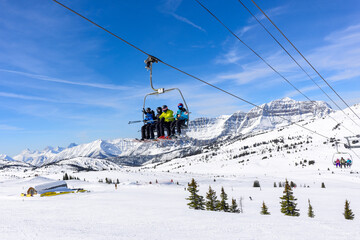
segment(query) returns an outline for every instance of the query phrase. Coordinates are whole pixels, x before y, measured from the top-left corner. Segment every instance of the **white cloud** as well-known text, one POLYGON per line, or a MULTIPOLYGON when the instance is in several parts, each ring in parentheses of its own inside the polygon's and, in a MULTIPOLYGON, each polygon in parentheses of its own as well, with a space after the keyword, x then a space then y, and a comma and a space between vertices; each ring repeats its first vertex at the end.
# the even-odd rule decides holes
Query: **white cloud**
POLYGON ((0 124, 0 130, 11 131, 15 131, 24 130, 21 128, 17 127, 4 124, 0 124))
POLYGON ((224 54, 218 57, 215 61, 215 63, 224 64, 233 64, 238 63, 238 61, 244 58, 240 53, 238 49, 234 47, 224 54))
POLYGON ((32 74, 24 72, 10 70, 4 69, 0 69, 1 72, 4 72, 16 74, 26 76, 35 79, 43 81, 60 83, 74 85, 90 87, 97 88, 113 90, 127 90, 130 88, 128 87, 110 84, 91 83, 87 82, 76 82, 67 80, 59 79, 42 75, 32 74))
POLYGON ((178 15, 174 13, 170 13, 172 16, 178 20, 179 20, 192 26, 204 32, 206 32, 206 30, 190 21, 190 20, 184 17, 178 15))
POLYGON ((200 26, 194 23, 187 18, 179 15, 175 13, 178 8, 182 2, 182 0, 167 0, 158 8, 160 12, 171 15, 171 16, 180 21, 190 25, 191 26, 201 31, 205 32, 207 31, 200 26))

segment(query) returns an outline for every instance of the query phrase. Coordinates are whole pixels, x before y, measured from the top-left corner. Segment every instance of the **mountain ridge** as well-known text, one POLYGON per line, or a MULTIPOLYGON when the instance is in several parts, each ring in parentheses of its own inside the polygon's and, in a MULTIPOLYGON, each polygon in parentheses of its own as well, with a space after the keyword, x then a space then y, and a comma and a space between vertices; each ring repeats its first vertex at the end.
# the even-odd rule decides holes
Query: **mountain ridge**
POLYGON ((148 161, 154 162, 167 161, 177 157, 187 156, 196 153, 200 148, 205 146, 210 143, 263 131, 270 131, 287 125, 291 122, 296 122, 307 119, 307 120, 324 117, 334 112, 327 103, 319 101, 316 102, 298 101, 288 98, 282 98, 261 105, 261 109, 255 107, 248 112, 237 111, 231 115, 225 115, 214 118, 199 118, 191 121, 185 136, 181 140, 173 141, 162 141, 147 143, 136 142, 132 139, 96 140, 92 142, 79 145, 71 143, 68 148, 60 148, 47 147, 42 151, 33 151, 26 149, 12 158, 16 161, 21 161, 36 167, 47 165, 68 159, 72 159, 82 157, 86 158, 103 159, 112 161, 118 164, 133 165, 140 165, 148 161), (278 116, 268 115, 269 111, 278 114, 278 116))

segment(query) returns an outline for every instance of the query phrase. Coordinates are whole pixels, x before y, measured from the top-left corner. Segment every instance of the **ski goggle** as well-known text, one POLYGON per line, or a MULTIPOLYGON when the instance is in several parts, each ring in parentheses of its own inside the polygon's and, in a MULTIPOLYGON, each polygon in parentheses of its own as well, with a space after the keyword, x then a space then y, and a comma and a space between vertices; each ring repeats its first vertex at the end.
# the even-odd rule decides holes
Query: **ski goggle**
POLYGON ((178 108, 183 108, 183 105, 178 105, 178 108))

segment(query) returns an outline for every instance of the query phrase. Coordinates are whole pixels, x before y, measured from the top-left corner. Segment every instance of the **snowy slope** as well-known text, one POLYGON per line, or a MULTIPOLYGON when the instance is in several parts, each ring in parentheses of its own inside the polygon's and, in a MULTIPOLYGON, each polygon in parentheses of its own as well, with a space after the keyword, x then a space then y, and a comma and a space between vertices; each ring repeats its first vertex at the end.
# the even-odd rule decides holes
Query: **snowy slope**
POLYGON ((316 117, 322 117, 327 115, 332 112, 331 108, 327 103, 319 101, 314 102, 304 101, 296 101, 287 97, 282 99, 276 100, 266 104, 261 105, 261 109, 255 107, 246 115, 244 120, 239 128, 236 132, 247 133, 257 131, 274 129, 281 126, 287 125, 291 122, 298 122, 298 121, 316 117), (269 114, 270 111, 273 114, 269 114), (282 119, 285 118, 286 120, 282 119))
POLYGON ((9 156, 4 154, 0 154, 0 160, 13 161, 15 160, 9 156))
MULTIPOLYGON (((277 137, 275 129, 283 128, 289 125, 289 121, 298 122, 301 124, 308 124, 315 121, 321 126, 323 124, 334 127, 334 123, 322 122, 323 118, 328 119, 327 114, 331 114, 341 122, 343 116, 334 111, 324 102, 301 102, 286 98, 273 101, 267 104, 262 105, 263 108, 283 117, 285 120, 276 116, 269 115, 268 112, 255 108, 248 113, 241 112, 237 112, 232 115, 222 116, 213 119, 205 118, 196 119, 190 123, 185 136, 178 140, 170 141, 144 142, 137 142, 132 139, 98 140, 90 143, 79 145, 73 144, 66 148, 53 148, 49 147, 41 151, 35 151, 25 150, 20 154, 14 157, 15 160, 26 162, 38 167, 55 163, 59 161, 84 158, 86 162, 88 158, 97 159, 105 159, 121 165, 128 165, 137 166, 147 162, 152 163, 163 162, 178 158, 199 154, 211 143, 220 143, 230 141, 238 141, 244 138, 261 133, 268 132, 271 139, 277 137)), ((310 132, 296 133, 304 136, 310 132)), ((345 130, 340 126, 339 130, 345 130)), ((289 137, 293 134, 289 132, 289 137)), ((82 167, 84 163, 79 165, 82 167)), ((332 130, 328 129, 325 132, 332 130)))
MULTIPOLYGON (((37 239, 77 239, 207 239, 263 239, 286 240, 320 239, 335 240, 360 239, 358 227, 360 220, 360 173, 360 149, 348 150, 341 143, 339 151, 352 153, 354 161, 352 168, 339 169, 332 165, 332 156, 336 150, 332 141, 295 125, 285 124, 274 129, 258 131, 204 144, 198 142, 197 151, 187 155, 180 154, 181 149, 194 149, 194 139, 170 142, 139 143, 128 139, 106 141, 100 140, 61 151, 62 156, 92 155, 93 157, 75 157, 50 163, 38 168, 8 168, 0 170, 0 206, 2 231, 1 236, 5 239, 28 239, 36 235, 37 239), (199 184, 200 194, 204 197, 210 185, 214 189, 219 197, 220 189, 224 187, 230 204, 231 199, 242 200, 243 213, 238 214, 221 212, 197 211, 188 208, 186 198, 190 195, 186 190, 187 184, 194 177, 199 184), (26 191, 28 187, 59 179, 66 172, 85 181, 67 181, 70 188, 85 188, 91 192, 80 194, 71 194, 46 198, 37 197, 29 198, 21 198, 19 194, 26 191), (300 217, 285 217, 280 211, 280 197, 283 193, 283 188, 273 187, 286 179, 296 183, 297 187, 293 189, 300 211, 300 217), (148 159, 143 165, 136 167, 118 167, 117 160, 129 161, 129 155, 131 160, 145 158, 138 162, 148 159), (348 199, 356 218, 352 221, 345 220, 342 214, 344 210, 344 201, 348 199), (269 208, 271 215, 267 216, 260 215, 261 205, 264 201, 269 208), (306 217, 309 198, 315 212, 315 218, 306 217), (111 184, 98 183, 106 178, 119 181, 118 190, 111 184), (261 188, 252 188, 254 180, 260 181, 261 188), (101 159, 101 155, 112 160, 101 159), (327 188, 320 188, 323 182, 327 188)), ((340 112, 330 113, 341 125, 325 115, 316 118, 304 117, 298 124, 324 135, 344 141, 344 137, 352 134, 348 129, 356 133, 360 133, 360 128, 340 112)), ((360 106, 356 105, 353 109, 360 114, 360 106)), ((351 115, 351 111, 345 108, 345 112, 351 115)))

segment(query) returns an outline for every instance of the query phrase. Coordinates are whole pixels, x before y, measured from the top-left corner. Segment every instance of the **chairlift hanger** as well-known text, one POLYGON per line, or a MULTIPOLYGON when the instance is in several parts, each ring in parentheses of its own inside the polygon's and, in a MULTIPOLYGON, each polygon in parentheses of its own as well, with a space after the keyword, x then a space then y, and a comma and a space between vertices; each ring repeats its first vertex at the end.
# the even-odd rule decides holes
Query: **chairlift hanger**
MULTIPOLYGON (((345 159, 350 159, 353 163, 353 158, 351 154, 347 152, 339 152, 338 147, 339 142, 336 139, 335 141, 336 151, 333 155, 332 158, 332 162, 335 166, 336 164, 336 160, 341 158, 342 156, 345 159)), ((345 146, 346 148, 346 144, 344 144, 345 146)))
MULTIPOLYGON (((179 93, 182 99, 188 113, 189 115, 190 113, 188 106, 184 97, 180 89, 178 88, 172 88, 168 89, 162 88, 157 88, 159 89, 154 88, 152 80, 152 67, 153 63, 158 63, 159 61, 156 57, 152 56, 149 55, 147 59, 144 61, 146 65, 145 68, 150 71, 150 85, 153 91, 154 92, 149 93, 145 95, 143 105, 143 109, 145 109, 146 105, 146 100, 148 96, 153 95, 158 95, 166 93, 172 91, 177 90, 179 93)), ((187 128, 188 126, 188 125, 190 118, 185 122, 187 128)), ((143 114, 143 120, 144 118, 144 112, 143 114)))
POLYGON ((347 141, 348 144, 344 144, 345 147, 349 149, 356 148, 360 148, 360 135, 355 135, 357 136, 351 136, 345 137, 347 141))

